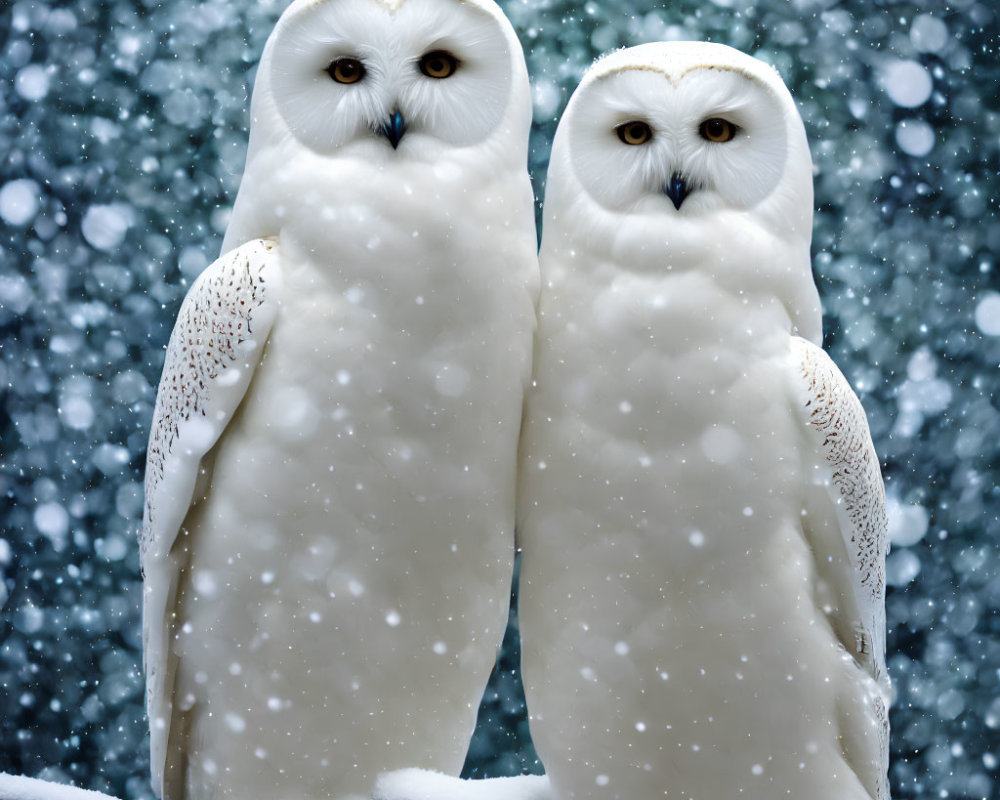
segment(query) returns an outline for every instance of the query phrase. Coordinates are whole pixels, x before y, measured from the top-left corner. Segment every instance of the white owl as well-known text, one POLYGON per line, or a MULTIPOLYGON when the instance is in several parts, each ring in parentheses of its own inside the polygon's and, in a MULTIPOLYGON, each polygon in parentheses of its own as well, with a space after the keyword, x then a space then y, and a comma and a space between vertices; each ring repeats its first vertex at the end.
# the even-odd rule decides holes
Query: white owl
POLYGON ((257 71, 246 169, 221 257, 191 286, 168 346, 148 451, 142 555, 144 574, 144 641, 154 789, 164 798, 309 798, 368 794, 378 771, 414 766, 455 774, 462 766, 482 693, 504 631, 514 550, 516 451, 524 389, 529 379, 538 277, 531 189, 526 168, 531 103, 523 54, 512 28, 491 0, 297 0, 281 15, 257 71))
POLYGON ((773 68, 716 43, 649 44, 613 54, 592 67, 569 103, 555 138, 548 178, 540 262, 542 283, 533 389, 527 401, 519 480, 518 527, 523 553, 520 604, 524 678, 534 741, 557 798, 644 798, 850 800, 887 797, 887 683, 884 659, 884 561, 886 534, 883 485, 863 410, 844 378, 820 348, 821 314, 809 256, 812 214, 811 164, 803 125, 788 92, 773 68))

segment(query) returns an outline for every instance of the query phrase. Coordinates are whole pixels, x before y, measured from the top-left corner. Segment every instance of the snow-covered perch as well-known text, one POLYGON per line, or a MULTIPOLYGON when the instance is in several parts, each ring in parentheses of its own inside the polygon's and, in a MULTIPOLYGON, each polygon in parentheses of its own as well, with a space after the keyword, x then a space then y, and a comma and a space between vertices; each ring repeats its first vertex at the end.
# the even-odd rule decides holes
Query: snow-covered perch
MULTIPOLYGON (((405 769, 381 774, 378 778, 371 796, 373 800, 552 800, 548 779, 544 776, 528 775, 477 780, 465 780, 430 771, 417 769, 405 769)), ((113 797, 96 791, 30 778, 0 773, 0 800, 119 800, 113 797)))
POLYGON ((99 792, 37 779, 0 773, 0 800, 116 800, 118 799, 99 792))
POLYGON ((372 794, 372 800, 551 800, 550 784, 546 776, 526 775, 475 780, 465 780, 426 770, 414 769, 403 769, 379 775, 372 794))

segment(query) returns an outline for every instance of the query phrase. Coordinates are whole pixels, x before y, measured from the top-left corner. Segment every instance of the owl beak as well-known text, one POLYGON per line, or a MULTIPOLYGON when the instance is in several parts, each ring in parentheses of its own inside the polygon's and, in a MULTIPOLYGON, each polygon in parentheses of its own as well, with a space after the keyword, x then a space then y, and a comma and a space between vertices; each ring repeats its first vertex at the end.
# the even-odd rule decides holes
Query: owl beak
POLYGON ((388 121, 382 125, 382 133, 387 137, 393 148, 396 149, 406 130, 406 125, 402 115, 398 110, 394 110, 390 115, 388 121))
POLYGON ((664 188, 664 192, 671 200, 676 209, 679 210, 684 200, 689 193, 689 189, 685 180, 680 174, 674 173, 664 188))

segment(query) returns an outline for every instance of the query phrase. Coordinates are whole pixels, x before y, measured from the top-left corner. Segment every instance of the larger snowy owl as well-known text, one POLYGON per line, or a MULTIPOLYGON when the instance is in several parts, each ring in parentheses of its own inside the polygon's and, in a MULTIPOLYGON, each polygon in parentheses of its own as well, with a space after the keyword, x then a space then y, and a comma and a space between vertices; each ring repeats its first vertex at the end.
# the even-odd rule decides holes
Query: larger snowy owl
POLYGON ((651 44, 614 54, 594 65, 571 100, 556 134, 547 184, 541 263, 542 287, 534 388, 526 408, 518 507, 523 564, 520 612, 524 677, 534 740, 558 799, 619 798, 854 800, 887 797, 887 685, 884 661, 884 491, 862 407, 841 374, 820 348, 821 316, 809 258, 812 212, 811 166, 804 129, 792 99, 773 69, 721 44, 651 44))
POLYGON ((532 194, 525 165, 531 108, 524 56, 509 24, 490 0, 297 0, 280 17, 257 72, 247 166, 221 257, 192 285, 168 347, 149 446, 142 556, 145 577, 144 638, 154 788, 164 798, 337 798, 368 793, 378 771, 418 766, 453 774, 461 769, 482 693, 503 634, 512 566, 517 437, 530 366, 537 280, 532 194))

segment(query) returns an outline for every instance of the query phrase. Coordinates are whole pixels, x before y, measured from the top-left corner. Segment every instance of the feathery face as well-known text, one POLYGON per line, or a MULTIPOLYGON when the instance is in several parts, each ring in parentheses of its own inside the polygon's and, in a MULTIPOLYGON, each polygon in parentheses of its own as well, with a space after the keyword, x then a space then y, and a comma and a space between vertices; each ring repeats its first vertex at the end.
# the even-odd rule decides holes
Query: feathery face
POLYGON ((422 138, 457 147, 471 146, 489 137, 504 116, 511 94, 514 69, 505 25, 488 6, 450 0, 407 0, 395 6, 376 0, 325 0, 300 3, 287 11, 270 40, 261 68, 264 90, 290 135, 312 152, 331 155, 354 145, 380 145, 384 157, 394 148, 404 152, 422 138))
POLYGON ((224 252, 256 237, 277 236, 293 221, 309 241, 306 247, 330 253, 330 240, 353 241, 354 230, 345 219, 352 214, 360 222, 375 216, 424 228, 450 224, 441 208, 469 209, 466 187, 474 186, 489 200, 491 182, 515 175, 526 182, 527 144, 531 118, 531 95, 522 50, 511 25, 491 0, 295 0, 280 18, 267 43, 257 71, 251 106, 252 119, 245 171, 223 246, 224 252), (335 215, 343 226, 334 230, 330 223, 335 215))
POLYGON ((787 162, 787 137, 778 101, 768 89, 739 73, 710 67, 694 69, 680 76, 636 68, 626 69, 594 82, 579 101, 587 103, 588 115, 571 128, 570 148, 577 177, 598 203, 613 209, 672 213, 702 214, 721 208, 747 209, 770 194, 782 176, 787 162))
POLYGON ((791 96, 772 67, 724 45, 690 42, 654 43, 614 53, 594 64, 568 105, 554 140, 546 193, 543 253, 552 248, 586 249, 629 269, 641 271, 701 271, 733 293, 777 298, 801 334, 814 341, 819 339, 819 306, 809 260, 812 219, 812 169, 804 128, 791 96))

